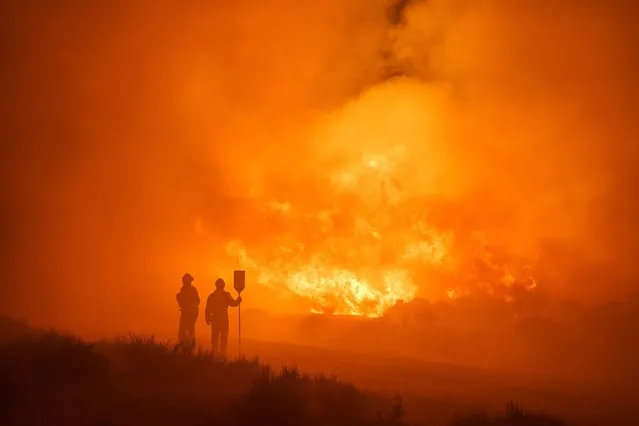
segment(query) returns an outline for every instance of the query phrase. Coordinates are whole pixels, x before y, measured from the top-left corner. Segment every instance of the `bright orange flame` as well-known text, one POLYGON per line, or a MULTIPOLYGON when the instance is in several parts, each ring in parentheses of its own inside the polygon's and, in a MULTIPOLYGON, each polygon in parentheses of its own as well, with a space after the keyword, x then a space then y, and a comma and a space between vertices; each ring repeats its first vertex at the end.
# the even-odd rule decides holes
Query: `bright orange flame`
MULTIPOLYGON (((327 257, 315 256, 305 261, 294 259, 288 261, 279 256, 270 263, 259 263, 249 257, 244 248, 236 243, 230 243, 227 247, 227 252, 238 257, 243 267, 254 270, 259 284, 272 287, 284 284, 292 292, 313 302, 311 311, 315 313, 329 313, 339 315, 359 315, 371 317, 379 317, 391 306, 401 300, 408 301, 414 298, 416 287, 406 270, 386 269, 373 274, 362 271, 358 274, 350 270, 332 265, 327 257)), ((292 250, 279 249, 283 252, 292 250)))
MULTIPOLYGON (((228 255, 237 258, 242 267, 252 270, 260 284, 276 289, 289 291, 310 301, 312 312, 377 317, 399 301, 411 301, 423 289, 435 283, 429 282, 428 271, 449 276, 449 280, 472 280, 491 289, 496 286, 511 287, 522 275, 507 262, 496 262, 482 237, 471 238, 471 244, 457 240, 457 234, 449 225, 446 229, 434 226, 428 217, 432 196, 446 197, 450 191, 439 174, 446 162, 446 156, 439 139, 441 133, 436 124, 432 95, 411 84, 383 87, 338 111, 319 125, 313 137, 316 141, 315 164, 304 164, 314 175, 311 189, 282 194, 279 188, 270 191, 267 183, 250 189, 255 211, 282 225, 265 242, 263 237, 259 244, 248 241, 232 241, 225 247, 228 255), (484 270, 476 271, 476 262, 482 263, 484 270), (279 200, 274 194, 288 198, 279 200)), ((440 286, 441 297, 455 298, 467 293, 462 288, 440 286)))

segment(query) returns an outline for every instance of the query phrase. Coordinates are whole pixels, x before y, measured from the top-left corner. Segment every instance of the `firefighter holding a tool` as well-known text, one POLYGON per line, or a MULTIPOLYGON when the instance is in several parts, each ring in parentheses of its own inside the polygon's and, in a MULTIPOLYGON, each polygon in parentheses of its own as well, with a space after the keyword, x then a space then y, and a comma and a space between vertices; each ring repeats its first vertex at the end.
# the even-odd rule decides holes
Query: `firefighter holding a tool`
POLYGON ((222 278, 218 278, 215 283, 216 290, 210 294, 206 302, 205 315, 206 322, 211 328, 211 336, 212 350, 213 354, 219 354, 226 357, 229 329, 228 307, 238 307, 242 301, 241 295, 234 299, 230 293, 225 290, 225 282, 222 278))

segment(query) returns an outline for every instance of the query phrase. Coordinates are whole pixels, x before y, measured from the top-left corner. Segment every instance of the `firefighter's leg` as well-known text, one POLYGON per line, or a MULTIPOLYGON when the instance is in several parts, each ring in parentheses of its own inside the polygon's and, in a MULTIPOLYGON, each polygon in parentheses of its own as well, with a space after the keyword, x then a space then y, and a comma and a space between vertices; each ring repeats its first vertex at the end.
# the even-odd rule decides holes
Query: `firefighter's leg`
POLYGON ((227 354, 228 333, 229 335, 228 328, 226 330, 222 330, 220 334, 220 350, 221 354, 225 356, 227 355, 227 354))
POLYGON ((194 350, 196 346, 195 333, 195 321, 193 320, 189 323, 187 332, 188 336, 188 348, 191 352, 194 350))
POLYGON ((219 342, 220 342, 219 338, 220 338, 219 334, 219 330, 215 325, 211 325, 211 337, 212 353, 216 355, 219 351, 219 342))
POLYGON ((185 333, 186 335, 186 327, 184 315, 181 315, 180 318, 179 322, 178 337, 178 342, 180 343, 184 342, 186 338, 185 333))
POLYGON ((222 354, 226 356, 227 352, 227 348, 229 331, 229 324, 228 319, 222 324, 220 336, 221 343, 220 345, 222 354))

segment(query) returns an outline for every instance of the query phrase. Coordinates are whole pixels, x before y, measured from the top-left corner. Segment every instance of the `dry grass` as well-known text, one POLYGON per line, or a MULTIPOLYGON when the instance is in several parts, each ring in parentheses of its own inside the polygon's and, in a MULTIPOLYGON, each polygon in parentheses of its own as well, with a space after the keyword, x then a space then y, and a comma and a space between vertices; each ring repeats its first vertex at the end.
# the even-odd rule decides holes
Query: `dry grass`
MULTIPOLYGON (((276 425, 395 426, 404 425, 404 409, 400 395, 392 401, 358 389, 333 377, 303 375, 296 367, 274 371, 257 359, 220 360, 204 353, 187 354, 149 336, 132 335, 112 341, 88 343, 68 335, 30 330, 22 323, 1 319, 0 324, 0 406, 0 423, 7 425, 165 425, 276 425)), ((512 405, 504 416, 472 415, 454 420, 454 426, 522 425, 561 426, 563 422, 538 414, 530 414, 512 405)))

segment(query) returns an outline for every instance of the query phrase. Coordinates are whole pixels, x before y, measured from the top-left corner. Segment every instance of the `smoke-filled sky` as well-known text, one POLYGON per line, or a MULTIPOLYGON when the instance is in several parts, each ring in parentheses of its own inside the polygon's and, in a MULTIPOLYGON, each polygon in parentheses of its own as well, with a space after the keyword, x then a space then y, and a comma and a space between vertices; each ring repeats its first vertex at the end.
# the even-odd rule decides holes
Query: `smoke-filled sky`
MULTIPOLYGON (((312 265, 350 271, 362 279, 380 269, 388 276, 408 271, 415 296, 435 298, 449 291, 451 275, 428 273, 401 255, 411 251, 416 224, 426 222, 443 241, 455 240, 441 255, 453 261, 458 282, 469 239, 480 238, 535 267, 536 291, 593 302, 634 293, 639 275, 639 213, 634 191, 638 164, 635 100, 638 96, 635 6, 630 1, 446 0, 405 1, 371 0, 191 2, 49 2, 36 0, 2 4, 2 239, 6 270, 1 301, 3 311, 66 327, 146 326, 175 312, 174 296, 182 273, 192 271, 201 294, 211 292, 216 275, 231 279, 231 268, 239 266, 237 246, 277 280, 278 266, 290 274, 290 263, 278 263, 277 252, 300 244, 322 257, 312 265)), ((283 311, 285 283, 257 284, 248 277, 253 296, 244 298, 249 306, 283 311)), ((309 255, 297 255, 295 262, 311 262, 309 255)))

